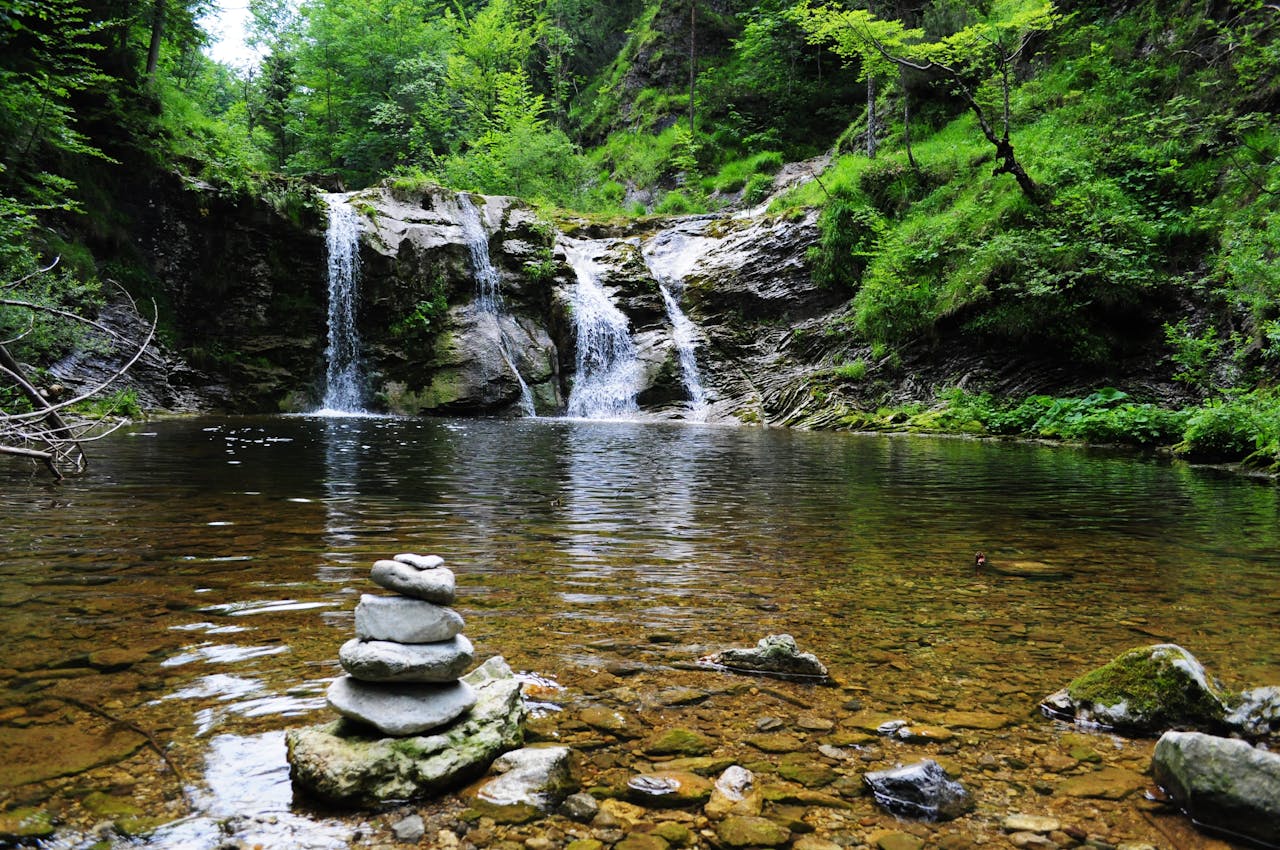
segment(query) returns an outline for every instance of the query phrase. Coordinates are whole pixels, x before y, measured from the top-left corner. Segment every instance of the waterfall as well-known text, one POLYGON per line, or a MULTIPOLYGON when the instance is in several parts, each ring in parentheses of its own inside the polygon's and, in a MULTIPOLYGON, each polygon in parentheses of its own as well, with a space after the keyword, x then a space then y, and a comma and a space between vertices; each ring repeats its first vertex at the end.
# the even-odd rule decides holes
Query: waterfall
POLYGON ((359 224, 356 212, 341 194, 326 194, 324 198, 328 208, 328 223, 326 237, 328 256, 328 335, 326 385, 322 408, 319 413, 325 414, 364 413, 361 403, 360 342, 356 325, 356 305, 359 277, 359 224))
POLYGON ((459 193, 458 198, 461 214, 460 220, 477 287, 475 301, 477 309, 483 314, 491 316, 497 328, 500 350, 503 359, 517 380, 520 390, 521 408, 526 416, 537 417, 531 390, 516 366, 511 352, 508 338, 501 321, 505 314, 500 289, 501 278, 490 258, 488 236, 478 210, 468 195, 459 193))
POLYGON ((612 302, 600 282, 599 269, 592 259, 573 246, 566 245, 566 255, 576 275, 576 284, 570 296, 576 332, 576 373, 568 404, 568 416, 585 418, 618 418, 637 413, 636 395, 639 389, 640 366, 635 345, 629 333, 629 320, 612 302))
POLYGON ((659 234, 642 249, 646 264, 658 282, 672 329, 672 335, 677 351, 683 385, 689 398, 691 420, 702 421, 706 418, 708 400, 706 391, 702 384, 696 358, 698 335, 697 328, 680 307, 680 299, 683 294, 685 277, 711 241, 700 235, 691 238, 675 229, 659 234))

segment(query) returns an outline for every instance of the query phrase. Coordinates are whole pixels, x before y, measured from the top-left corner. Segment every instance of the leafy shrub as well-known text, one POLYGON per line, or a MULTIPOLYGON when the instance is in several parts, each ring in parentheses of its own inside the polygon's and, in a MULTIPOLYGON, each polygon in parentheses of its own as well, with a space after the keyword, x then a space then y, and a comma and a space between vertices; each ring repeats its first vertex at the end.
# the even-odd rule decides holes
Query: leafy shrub
POLYGON ((1254 406, 1241 399, 1221 400, 1213 399, 1191 412, 1188 418, 1182 441, 1174 448, 1177 453, 1198 459, 1213 460, 1241 460, 1260 448, 1259 438, 1265 430, 1254 406))
POLYGON ((865 379, 869 367, 864 359, 859 359, 854 361, 846 363, 834 368, 832 371, 833 376, 842 380, 858 382, 865 379))
POLYGON ((753 206, 762 202, 766 199, 772 190, 774 183, 774 178, 771 174, 758 173, 752 175, 747 181, 742 200, 747 204, 753 206))
POLYGON ((808 254, 814 279, 824 286, 853 288, 860 282, 861 277, 876 249, 879 237, 886 224, 877 212, 851 193, 842 192, 832 196, 819 217, 820 241, 808 254))

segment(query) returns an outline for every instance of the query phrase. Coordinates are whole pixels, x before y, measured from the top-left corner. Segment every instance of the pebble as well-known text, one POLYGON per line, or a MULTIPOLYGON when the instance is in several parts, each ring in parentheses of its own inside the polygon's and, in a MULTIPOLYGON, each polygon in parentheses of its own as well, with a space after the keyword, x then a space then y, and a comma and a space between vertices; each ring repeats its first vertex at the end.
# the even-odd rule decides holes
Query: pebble
POLYGON ((414 814, 399 821, 392 825, 391 829, 397 840, 406 843, 417 844, 425 834, 425 823, 421 816, 414 814))
POLYGON ((425 570, 434 569, 440 567, 444 562, 443 558, 433 555, 429 555, 425 556, 411 553, 402 553, 394 556, 393 560, 413 567, 419 570, 425 570))

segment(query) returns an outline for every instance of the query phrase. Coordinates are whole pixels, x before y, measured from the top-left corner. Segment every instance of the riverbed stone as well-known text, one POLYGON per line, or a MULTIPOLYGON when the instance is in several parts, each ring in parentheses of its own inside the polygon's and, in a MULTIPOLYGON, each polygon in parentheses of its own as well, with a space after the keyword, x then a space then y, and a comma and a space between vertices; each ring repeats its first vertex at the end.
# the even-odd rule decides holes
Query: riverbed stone
POLYGON ((757 784, 755 775, 749 770, 739 765, 732 765, 724 770, 714 783, 709 800, 704 808, 704 812, 709 819, 716 820, 721 819, 729 815, 759 816, 763 806, 763 796, 757 784))
POLYGON ((962 784, 950 777, 938 762, 929 759, 894 769, 869 772, 864 775, 864 780, 870 789, 877 804, 894 814, 905 817, 938 821, 956 819, 974 808, 974 801, 962 784))
POLYGON ((1106 767, 1099 770, 1066 779, 1057 786, 1057 791, 1064 796, 1112 800, 1120 800, 1147 786, 1147 777, 1134 771, 1118 767, 1106 767))
POLYGON ((452 571, 442 567, 422 570, 396 560, 379 560, 374 563, 370 575, 371 580, 381 587, 407 597, 442 605, 452 604, 455 600, 456 580, 452 571))
POLYGON ((475 705, 457 722, 432 734, 403 737, 383 737, 343 720, 286 732, 287 755, 294 784, 318 799, 343 806, 369 806, 392 800, 407 800, 454 789, 484 771, 498 754, 520 746, 525 709, 520 694, 520 684, 502 657, 491 658, 461 681, 475 693, 475 705))
POLYGON ((649 807, 666 808, 677 808, 695 805, 705 802, 711 794, 712 784, 709 780, 695 774, 677 771, 660 771, 633 776, 627 783, 628 792, 632 800, 649 807))
POLYGON ((741 649, 737 648, 722 650, 700 660, 704 663, 734 671, 776 676, 826 680, 828 676, 827 668, 812 654, 800 652, 795 640, 790 634, 775 634, 761 639, 754 648, 741 649))
POLYGON ((525 805, 533 807, 542 812, 550 812, 569 793, 577 789, 572 766, 572 750, 563 746, 534 746, 511 751, 499 756, 492 765, 491 772, 498 774, 487 780, 476 789, 476 796, 488 803, 501 806, 525 805))
POLYGON ((647 755, 664 755, 690 757, 703 755, 714 749, 714 742, 705 736, 695 731, 683 728, 672 728, 655 734, 644 743, 643 750, 647 755))
POLYGON ((352 639, 343 644, 339 651, 339 661, 344 670, 354 678, 367 682, 443 683, 456 681, 474 661, 474 647, 464 635, 459 634, 447 641, 419 644, 406 644, 389 641, 352 639))
POLYGON ((401 553, 394 556, 393 560, 410 566, 420 570, 428 570, 437 568, 442 566, 444 562, 443 558, 435 555, 422 555, 411 553, 401 553))
POLYGON ((722 844, 728 847, 770 847, 781 846, 789 841, 791 834, 787 828, 766 818, 738 815, 727 817, 716 826, 716 835, 722 844))
POLYGON ((1029 832, 1047 834, 1061 829, 1061 823, 1057 819, 1046 816, 1015 813, 1005 817, 1001 823, 1001 828, 1006 832, 1014 833, 1021 832, 1029 832))
POLYGON ((631 717, 619 711, 601 706, 588 706, 579 712, 579 719, 584 723, 596 729, 624 738, 636 738, 643 734, 631 717))
POLYGON ((397 596, 383 596, 363 594, 355 610, 355 629, 357 637, 363 640, 378 640, 402 643, 429 643, 448 640, 462 632, 464 623, 462 617, 452 609, 424 601, 397 596))
POLYGON ((600 810, 599 802, 588 792, 578 792, 569 795, 565 798, 560 807, 560 811, 564 816, 581 823, 590 822, 600 810))
POLYGON ((396 736, 414 735, 446 725, 472 708, 477 699, 475 691, 463 681, 444 684, 387 684, 362 682, 346 675, 334 681, 326 693, 329 706, 345 717, 370 725, 385 735, 396 736))
POLYGON ((1228 711, 1225 694, 1211 682, 1200 662, 1187 650, 1175 644, 1156 644, 1129 650, 1105 665, 1075 679, 1067 687, 1043 700, 1042 709, 1051 715, 1136 735, 1155 735, 1171 728, 1180 728, 1213 731, 1225 728, 1228 711))
POLYGON ((1150 768, 1155 781, 1169 793, 1195 822, 1234 833, 1265 844, 1280 845, 1280 754, 1259 749, 1242 740, 1217 737, 1195 732, 1166 732, 1157 743, 1150 768))

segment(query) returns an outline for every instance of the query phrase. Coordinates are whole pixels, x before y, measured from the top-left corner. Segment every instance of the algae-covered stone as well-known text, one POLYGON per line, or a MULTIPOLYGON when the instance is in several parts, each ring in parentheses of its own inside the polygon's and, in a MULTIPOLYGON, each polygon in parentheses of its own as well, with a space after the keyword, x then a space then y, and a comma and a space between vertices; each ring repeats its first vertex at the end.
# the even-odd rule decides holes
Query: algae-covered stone
POLYGON ((1166 732, 1157 743, 1152 762, 1152 774, 1157 783, 1167 790, 1196 822, 1252 839, 1266 845, 1280 846, 1280 755, 1256 748, 1244 741, 1211 736, 1199 733, 1166 732))
POLYGON ((1156 734, 1172 727, 1211 730, 1224 728, 1228 709, 1225 696, 1209 679, 1202 665, 1191 653, 1176 644, 1158 644, 1128 651, 1102 667, 1081 676, 1043 702, 1041 707, 1050 714, 1138 735, 1156 734))
POLYGON ((1108 767, 1093 772, 1072 777, 1062 782, 1058 787, 1058 792, 1065 796, 1085 798, 1120 800, 1143 788, 1147 783, 1146 777, 1137 772, 1117 767, 1108 767))
POLYGON ((631 797, 638 802, 651 807, 682 807, 703 803, 711 796, 712 784, 709 780, 696 774, 673 771, 663 771, 638 775, 629 780, 627 787, 631 797))
POLYGON ((700 660, 704 663, 721 667, 737 672, 745 672, 784 677, 792 677, 806 679, 827 680, 828 670, 813 654, 800 652, 794 639, 789 633, 763 637, 754 648, 742 649, 726 649, 700 660))
POLYGON ((674 728, 656 734, 645 743, 643 750, 647 755, 665 755, 691 757, 703 755, 714 749, 714 742, 698 732, 682 728, 674 728))
POLYGON ((318 799, 345 806, 375 805, 388 800, 410 799, 449 790, 484 772, 497 755, 520 745, 525 711, 520 695, 520 684, 502 658, 496 656, 462 679, 475 691, 476 702, 467 716, 435 734, 400 738, 376 737, 343 721, 290 731, 286 735, 287 755, 294 784, 318 799))
POLYGON ((55 832, 50 813, 39 809, 26 807, 11 810, 0 814, 0 841, 11 841, 18 842, 49 837, 55 832))
POLYGON ((790 830, 766 818, 747 816, 729 816, 716 826, 716 834, 723 845, 730 847, 772 847, 786 844, 790 838, 790 830))

